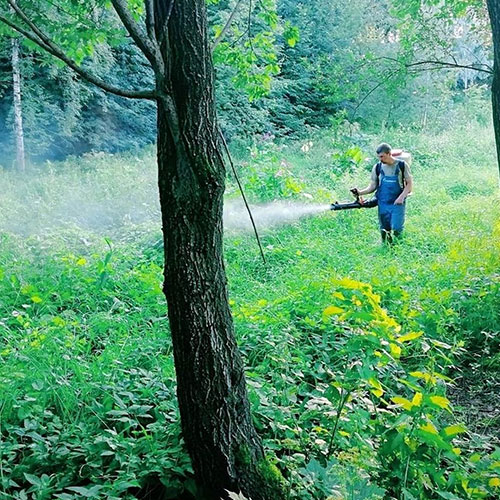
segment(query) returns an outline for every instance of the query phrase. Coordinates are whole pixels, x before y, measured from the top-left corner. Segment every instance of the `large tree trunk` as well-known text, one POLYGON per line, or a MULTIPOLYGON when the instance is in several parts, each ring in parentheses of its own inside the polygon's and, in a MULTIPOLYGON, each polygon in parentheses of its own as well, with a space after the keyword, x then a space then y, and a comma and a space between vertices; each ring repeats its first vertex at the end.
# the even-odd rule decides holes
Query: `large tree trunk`
POLYGON ((494 52, 494 65, 493 72, 492 95, 492 100, 493 122, 494 125, 498 165, 500 169, 500 2, 497 0, 487 0, 487 4, 490 17, 493 40, 494 52))
MULTIPOLYGON (((170 18, 168 36, 162 47, 164 58, 170 62, 164 75, 157 75, 158 89, 162 95, 158 100, 158 149, 159 183, 165 250, 165 278, 164 289, 167 301, 177 377, 177 389, 183 434, 198 482, 206 498, 219 500, 224 494, 224 489, 243 492, 254 500, 281 499, 280 478, 266 462, 259 439, 252 423, 245 383, 243 362, 235 341, 232 318, 228 303, 226 279, 222 253, 222 216, 225 170, 220 150, 214 103, 213 72, 207 34, 205 0, 184 0, 176 3, 170 18)), ((155 2, 156 25, 162 26, 167 10, 163 1, 155 2)))
POLYGON ((13 38, 11 47, 12 51, 12 64, 13 86, 14 127, 14 130, 16 142, 16 169, 24 173, 25 167, 24 135, 23 128, 22 109, 21 86, 21 74, 19 60, 19 42, 17 38, 13 38))

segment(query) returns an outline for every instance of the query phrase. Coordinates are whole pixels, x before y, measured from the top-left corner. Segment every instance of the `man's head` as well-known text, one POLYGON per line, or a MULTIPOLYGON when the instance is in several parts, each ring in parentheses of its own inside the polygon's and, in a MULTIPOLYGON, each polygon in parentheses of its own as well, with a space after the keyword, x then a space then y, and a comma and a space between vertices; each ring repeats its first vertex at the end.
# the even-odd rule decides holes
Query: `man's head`
POLYGON ((378 157, 381 162, 385 164, 391 164, 393 163, 393 159, 391 153, 392 149, 390 145, 386 143, 382 143, 377 147, 376 152, 378 157))

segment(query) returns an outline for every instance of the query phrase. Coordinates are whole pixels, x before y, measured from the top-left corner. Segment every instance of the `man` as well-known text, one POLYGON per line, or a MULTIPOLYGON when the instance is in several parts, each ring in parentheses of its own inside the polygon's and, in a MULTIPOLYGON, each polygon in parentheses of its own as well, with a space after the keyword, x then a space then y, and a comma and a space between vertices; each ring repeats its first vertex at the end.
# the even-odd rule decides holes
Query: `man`
POLYGON ((392 149, 390 145, 383 143, 377 147, 376 153, 380 161, 373 168, 371 174, 371 182, 367 188, 360 190, 354 187, 351 191, 356 196, 368 194, 376 191, 376 197, 378 201, 378 211, 381 234, 383 243, 393 244, 393 236, 397 239, 401 237, 404 225, 405 213, 405 201, 413 187, 413 180, 409 166, 406 162, 397 159, 392 156, 392 149))

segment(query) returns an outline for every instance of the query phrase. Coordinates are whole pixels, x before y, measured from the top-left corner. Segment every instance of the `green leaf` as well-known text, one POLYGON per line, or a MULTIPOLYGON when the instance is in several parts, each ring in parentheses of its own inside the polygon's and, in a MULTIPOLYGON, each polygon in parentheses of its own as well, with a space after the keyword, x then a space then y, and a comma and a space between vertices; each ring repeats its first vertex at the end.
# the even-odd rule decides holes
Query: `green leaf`
POLYGON ((98 496, 99 492, 103 487, 102 485, 94 485, 94 486, 90 488, 82 487, 66 487, 66 489, 72 491, 81 495, 86 498, 95 498, 98 496))
POLYGON ((406 342, 417 339, 418 338, 420 337, 425 333, 421 331, 419 332, 411 332, 396 339, 401 343, 406 342))
POLYGON ((435 433, 437 429, 434 431, 435 427, 432 425, 434 429, 430 432, 431 427, 427 424, 423 426, 418 430, 418 435, 420 438, 422 440, 431 446, 432 446, 444 451, 451 451, 452 448, 450 444, 445 441, 442 437, 435 433))
POLYGON ((450 402, 447 398, 440 396, 430 396, 430 401, 435 405, 441 407, 439 408, 448 409, 450 408, 450 402))
POLYGON ((447 436, 454 436, 461 433, 467 432, 467 428, 463 425, 459 424, 455 424, 444 428, 443 431, 447 436))
POLYGON ((27 481, 31 483, 32 485, 39 486, 41 485, 41 481, 40 478, 34 475, 26 473, 24 473, 24 475, 27 481))
POLYGON ((327 317, 340 314, 344 312, 344 309, 336 306, 330 306, 326 308, 325 308, 323 312, 323 316, 327 317))

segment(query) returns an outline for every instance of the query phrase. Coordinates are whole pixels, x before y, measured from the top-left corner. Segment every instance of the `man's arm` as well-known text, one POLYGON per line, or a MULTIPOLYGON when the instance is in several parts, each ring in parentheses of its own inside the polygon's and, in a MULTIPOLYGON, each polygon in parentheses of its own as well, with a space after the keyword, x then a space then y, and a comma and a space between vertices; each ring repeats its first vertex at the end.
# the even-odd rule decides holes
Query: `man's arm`
POLYGON ((409 171, 405 172, 405 178, 404 180, 405 186, 402 192, 399 197, 395 200, 394 204, 399 205, 403 204, 408 195, 412 192, 413 186, 413 178, 409 171))

